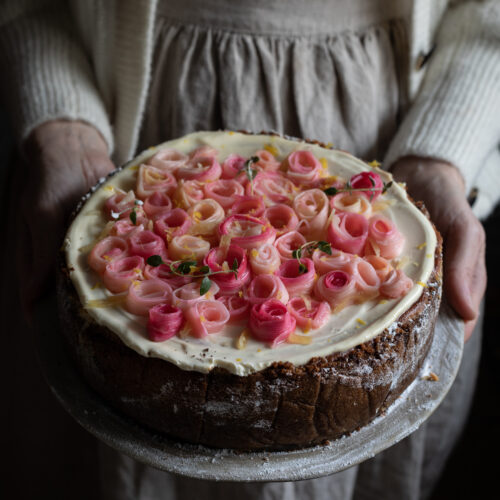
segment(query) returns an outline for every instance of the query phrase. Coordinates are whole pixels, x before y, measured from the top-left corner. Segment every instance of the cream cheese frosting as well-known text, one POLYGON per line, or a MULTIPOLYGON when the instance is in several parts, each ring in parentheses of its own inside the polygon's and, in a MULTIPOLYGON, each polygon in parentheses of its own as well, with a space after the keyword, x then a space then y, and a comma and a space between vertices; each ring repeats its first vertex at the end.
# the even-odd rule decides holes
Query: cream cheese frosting
MULTIPOLYGON (((105 299, 111 294, 100 284, 99 276, 91 270, 87 263, 88 252, 108 222, 102 209, 104 202, 118 189, 128 191, 135 188, 138 167, 165 146, 186 154, 201 146, 211 146, 219 151, 218 159, 221 163, 230 154, 235 152, 247 158, 263 148, 271 149, 279 161, 298 149, 309 151, 325 163, 330 174, 349 179, 352 175, 371 169, 367 164, 346 152, 324 148, 318 145, 271 135, 254 135, 232 132, 197 132, 169 142, 147 149, 102 184, 85 203, 72 223, 65 238, 64 249, 70 276, 83 306, 94 321, 110 329, 129 347, 141 355, 163 359, 183 369, 206 373, 215 367, 221 367, 234 374, 244 376, 264 369, 275 362, 290 362, 296 365, 303 365, 313 358, 347 350, 373 338, 395 323, 400 316, 418 300, 433 270, 435 249, 437 244, 435 231, 426 217, 408 198, 404 186, 394 183, 384 196, 388 202, 381 213, 393 221, 406 238, 400 262, 405 272, 415 284, 403 298, 382 301, 377 299, 350 306, 331 316, 324 326, 307 334, 313 338, 309 345, 284 343, 272 348, 249 337, 244 348, 237 348, 237 341, 242 331, 242 326, 226 326, 222 332, 200 339, 189 336, 185 338, 177 336, 160 343, 148 340, 146 329, 146 319, 130 314, 120 305, 102 308, 90 306, 94 301, 105 299)), ((385 183, 392 179, 386 171, 375 169, 385 183)))

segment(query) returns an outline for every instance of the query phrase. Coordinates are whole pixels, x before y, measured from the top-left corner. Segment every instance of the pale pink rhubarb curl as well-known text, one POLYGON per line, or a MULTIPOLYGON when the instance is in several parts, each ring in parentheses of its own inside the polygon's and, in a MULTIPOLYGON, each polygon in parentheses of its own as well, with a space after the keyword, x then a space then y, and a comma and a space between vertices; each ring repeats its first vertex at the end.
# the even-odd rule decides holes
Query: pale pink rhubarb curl
POLYGON ((387 276, 385 280, 380 287, 380 293, 381 295, 390 299, 395 299, 403 297, 413 286, 413 281, 400 269, 392 270, 387 276))
POLYGON ((330 319, 331 313, 331 308, 327 301, 319 301, 312 299, 305 300, 304 297, 293 297, 288 304, 288 310, 296 320, 297 326, 306 331, 313 329, 317 329, 324 325, 330 319))
POLYGON ((229 312, 230 316, 229 322, 239 322, 244 320, 247 321, 250 305, 250 303, 244 298, 237 295, 222 295, 217 298, 217 300, 221 301, 226 307, 229 312))
POLYGON ((246 185, 246 195, 256 195, 262 197, 266 206, 270 206, 277 203, 289 203, 294 198, 296 189, 295 185, 288 179, 279 172, 266 172, 262 171, 257 174, 253 180, 246 185))
POLYGON ((103 282, 106 288, 113 293, 121 293, 129 289, 131 283, 136 280, 142 279, 142 274, 144 267, 144 259, 138 255, 119 258, 109 263, 106 267, 102 276, 103 282))
POLYGON ((280 278, 291 296, 306 295, 312 290, 315 280, 315 270, 313 261, 308 258, 301 258, 300 262, 296 259, 292 259, 284 261, 276 273, 280 278), (301 273, 300 270, 300 263, 305 267, 305 272, 301 273))
POLYGON ((111 235, 118 236, 124 238, 129 238, 132 234, 143 231, 145 229, 143 224, 139 223, 133 224, 129 217, 128 219, 121 219, 115 222, 110 232, 111 235))
POLYGON ((127 212, 129 213, 134 208, 136 199, 135 194, 133 190, 126 192, 119 190, 105 201, 104 207, 107 214, 109 218, 114 219, 118 219, 123 214, 127 212))
POLYGON ((277 204, 267 208, 264 212, 263 217, 268 220, 271 225, 276 229, 278 236, 296 229, 299 224, 299 220, 295 212, 290 206, 283 204, 277 204))
POLYGON ((178 179, 191 180, 195 180, 201 182, 210 182, 219 179, 222 172, 221 167, 215 156, 196 156, 189 160, 187 164, 176 171, 176 175, 178 179))
POLYGON ((210 249, 210 243, 199 237, 186 234, 184 235, 173 237, 169 244, 168 253, 169 258, 175 261, 180 260, 190 259, 198 261, 202 261, 203 259, 208 253, 210 249))
POLYGON ((366 255, 362 258, 371 264, 374 268, 382 283, 386 279, 387 275, 393 270, 393 268, 389 261, 381 257, 374 255, 366 255))
POLYGON ((189 159, 191 160, 202 157, 211 157, 215 158, 218 154, 218 150, 216 148, 206 145, 204 145, 192 151, 189 155, 189 159))
POLYGON ((198 202, 191 206, 187 211, 193 222, 190 228, 190 233, 195 235, 206 236, 212 236, 219 224, 225 219, 225 213, 223 207, 218 202, 213 199, 206 199, 198 202))
POLYGON ((306 239, 303 235, 296 231, 291 231, 277 238, 274 244, 280 255, 281 260, 284 261, 289 259, 293 259, 293 251, 298 249, 306 243, 306 239))
POLYGON ((358 295, 355 301, 359 303, 377 296, 379 292, 380 282, 381 284, 380 278, 371 263, 361 258, 356 258, 351 261, 348 267, 351 275, 355 283, 358 295))
POLYGON ((221 331, 230 318, 230 314, 226 307, 221 301, 215 300, 203 300, 197 302, 183 311, 189 324, 193 335, 198 338, 203 338, 212 333, 216 333, 221 331))
POLYGON ((368 239, 365 252, 368 255, 374 254, 389 260, 399 256, 403 249, 405 242, 405 238, 398 230, 393 222, 387 218, 380 215, 375 215, 369 220, 368 235, 368 239))
POLYGON ((167 212, 173 209, 172 202, 169 196, 164 193, 160 192, 155 192, 147 198, 144 202, 143 208, 146 215, 150 218, 156 218, 159 214, 167 212))
POLYGON ((171 302, 172 294, 172 289, 166 282, 159 280, 146 280, 142 281, 135 281, 130 285, 125 302, 125 307, 130 313, 141 316, 148 316, 149 311, 152 307, 157 305, 171 302))
POLYGON ((299 150, 290 154, 287 160, 288 166, 287 175, 295 184, 310 186, 317 182, 320 176, 322 166, 318 159, 309 151, 299 150))
POLYGON ((154 221, 154 229, 155 233, 169 241, 176 236, 180 236, 187 234, 192 224, 192 220, 186 212, 178 207, 174 209, 160 214, 154 221))
POLYGON ((239 197, 244 195, 244 187, 238 181, 231 179, 218 179, 220 180, 205 184, 204 191, 207 198, 214 199, 225 211, 232 207, 239 197))
POLYGON ((268 172, 275 172, 279 170, 281 165, 281 162, 277 160, 273 154, 269 151, 265 150, 260 150, 255 153, 255 155, 259 160, 252 165, 259 169, 268 172))
POLYGON ((360 214, 367 218, 370 218, 372 211, 372 207, 370 202, 364 194, 357 192, 342 192, 333 196, 330 200, 330 207, 337 212, 350 212, 360 214))
POLYGON ((345 212, 331 215, 331 221, 327 229, 327 240, 331 243, 332 247, 341 250, 345 252, 362 256, 364 253, 364 248, 368 234, 368 222, 366 218, 360 214, 345 212))
POLYGON ((221 273, 212 275, 211 279, 217 283, 220 289, 219 292, 220 295, 231 295, 236 293, 243 289, 243 287, 249 283, 251 276, 250 270, 248 266, 245 250, 238 246, 231 244, 227 249, 220 247, 212 248, 204 259, 204 264, 209 267, 212 271, 217 272, 225 270, 230 271, 235 261, 237 265, 237 276, 232 272, 221 273))
POLYGON ((244 186, 248 181, 246 174, 242 169, 243 169, 247 160, 242 156, 235 154, 230 154, 225 160, 222 165, 222 170, 221 179, 234 179, 238 182, 244 186))
POLYGON ((180 309, 168 304, 159 304, 149 309, 149 319, 147 325, 148 336, 151 341, 156 342, 166 341, 176 335, 181 329, 184 323, 184 314, 180 309))
POLYGON ((177 207, 187 209, 191 206, 204 198, 204 193, 203 184, 197 181, 193 180, 189 180, 187 181, 181 180, 173 196, 173 199, 177 207))
POLYGON ((356 256, 353 255, 334 248, 331 249, 331 255, 321 251, 318 249, 314 250, 312 257, 316 271, 320 275, 326 274, 328 272, 334 270, 345 270, 347 266, 356 256))
POLYGON ((250 258, 249 259, 251 268, 254 274, 273 274, 279 267, 281 263, 281 258, 279 253, 275 246, 269 243, 249 251, 250 258))
POLYGON ((99 241, 92 249, 88 257, 88 263, 91 268, 92 269, 100 274, 103 273, 108 263, 118 258, 123 257, 128 255, 128 242, 123 238, 116 236, 108 236, 99 241))
POLYGON ((319 278, 315 285, 314 293, 319 299, 327 301, 330 304, 331 308, 337 311, 344 307, 354 303, 357 294, 355 281, 351 275, 344 271, 337 270, 335 271, 331 271, 319 278))
POLYGON ((210 289, 204 294, 200 296, 200 283, 194 282, 185 285, 173 291, 172 296, 172 305, 183 310, 189 309, 195 304, 200 301, 212 300, 219 291, 218 285, 212 281, 210 289))
POLYGON ((129 251, 131 255, 138 255, 146 259, 153 255, 159 255, 165 258, 167 255, 166 246, 163 238, 153 232, 148 230, 141 231, 132 234, 128 237, 129 247, 129 251))
POLYGON ((266 207, 263 201, 262 197, 254 196, 241 196, 236 199, 234 204, 231 208, 229 212, 230 215, 234 215, 238 214, 249 215, 259 218, 263 215, 266 207))
POLYGON ((254 304, 261 303, 271 299, 276 299, 286 305, 289 299, 289 294, 284 284, 278 276, 269 274, 262 274, 254 277, 246 291, 245 296, 249 303, 254 304))
POLYGON ((169 195, 173 194, 177 186, 177 181, 173 174, 167 170, 163 170, 153 166, 142 164, 139 169, 137 177, 136 190, 138 197, 144 200, 155 192, 159 191, 169 195))
POLYGON ((271 343, 271 346, 274 347, 287 340, 290 334, 295 330, 296 322, 295 318, 289 313, 286 306, 278 300, 271 299, 267 301, 259 304, 254 304, 251 309, 249 325, 252 336, 258 340, 271 343))
POLYGON ((122 191, 119 191, 105 201, 105 211, 112 220, 125 220, 131 223, 130 215, 133 209, 135 212, 135 225, 147 222, 145 213, 141 205, 141 201, 136 199, 134 191, 130 191, 126 193, 122 191))
POLYGON ((149 164, 158 168, 170 171, 174 173, 181 167, 185 166, 188 160, 188 156, 174 149, 169 148, 165 148, 160 150, 151 158, 146 162, 149 164))
POLYGON ((276 230, 269 225, 263 220, 250 216, 237 214, 229 217, 223 222, 219 226, 218 232, 220 236, 229 235, 233 244, 248 250, 267 243, 273 243, 276 237, 276 230))
POLYGON ((166 282, 174 290, 181 287, 186 284, 193 282, 193 277, 189 275, 180 276, 176 274, 172 273, 170 265, 173 261, 166 259, 163 263, 158 266, 151 266, 147 264, 144 269, 144 277, 149 280, 157 279, 166 282))
POLYGON ((319 189, 309 189, 298 194, 293 203, 293 207, 300 221, 297 230, 303 234, 309 240, 319 240, 324 239, 329 212, 329 203, 328 198, 324 192, 319 189))
POLYGON ((371 172, 362 172, 351 177, 350 184, 353 189, 366 189, 358 192, 362 193, 371 200, 376 199, 382 192, 383 186, 383 182, 380 176, 375 172, 369 171, 371 172))

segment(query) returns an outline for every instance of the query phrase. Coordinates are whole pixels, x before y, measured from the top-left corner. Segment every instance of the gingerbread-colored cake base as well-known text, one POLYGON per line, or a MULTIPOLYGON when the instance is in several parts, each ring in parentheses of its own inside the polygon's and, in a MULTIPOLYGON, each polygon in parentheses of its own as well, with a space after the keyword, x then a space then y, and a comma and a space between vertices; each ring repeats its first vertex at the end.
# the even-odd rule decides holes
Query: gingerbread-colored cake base
POLYGON ((124 345, 110 330, 95 323, 82 307, 69 277, 69 272, 63 265, 59 276, 58 297, 62 330, 71 353, 84 377, 110 404, 143 424, 178 440, 220 448, 247 450, 283 450, 314 445, 337 438, 367 424, 387 408, 408 386, 416 377, 431 345, 441 297, 441 238, 435 254, 435 269, 419 300, 389 328, 372 340, 345 352, 312 359, 305 365, 297 366, 287 363, 276 363, 267 369, 245 376, 237 376, 217 367, 207 374, 182 370, 165 360, 143 357, 124 345))

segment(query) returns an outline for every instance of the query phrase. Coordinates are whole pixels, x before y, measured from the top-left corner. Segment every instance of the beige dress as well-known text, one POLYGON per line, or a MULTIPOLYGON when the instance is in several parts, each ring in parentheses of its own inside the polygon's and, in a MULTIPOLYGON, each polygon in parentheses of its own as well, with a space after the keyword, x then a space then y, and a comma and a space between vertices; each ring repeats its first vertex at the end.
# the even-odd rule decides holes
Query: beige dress
MULTIPOLYGON (((406 17, 410 2, 402 0, 160 0, 155 31, 155 48, 151 83, 141 134, 140 149, 198 130, 224 129, 277 132, 324 141, 367 160, 382 159, 406 109, 405 82, 407 72, 406 17)), ((427 423, 405 440, 364 463, 328 477, 297 482, 265 483, 233 483, 202 481, 174 476, 141 464, 102 445, 101 450, 103 499, 239 499, 334 500, 369 499, 400 500, 425 498, 429 493, 464 422, 473 391, 481 335, 475 333, 465 350, 470 350, 451 395, 427 423)))

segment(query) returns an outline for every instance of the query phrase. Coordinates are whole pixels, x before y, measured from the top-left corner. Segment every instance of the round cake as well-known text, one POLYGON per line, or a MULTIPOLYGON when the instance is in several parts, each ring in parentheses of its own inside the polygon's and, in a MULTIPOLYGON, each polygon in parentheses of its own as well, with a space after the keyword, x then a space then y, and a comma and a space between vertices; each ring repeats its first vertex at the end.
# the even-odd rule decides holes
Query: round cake
POLYGON ((58 284, 61 326, 71 353, 85 379, 109 404, 141 423, 176 440, 220 448, 247 450, 282 450, 319 444, 359 429, 381 414, 415 379, 431 345, 441 297, 441 240, 422 205, 411 201, 405 189, 375 164, 369 165, 347 153, 310 141, 303 141, 275 135, 222 131, 194 133, 149 149, 99 183, 78 206, 64 241, 58 284))

